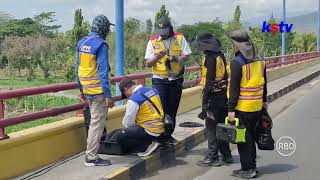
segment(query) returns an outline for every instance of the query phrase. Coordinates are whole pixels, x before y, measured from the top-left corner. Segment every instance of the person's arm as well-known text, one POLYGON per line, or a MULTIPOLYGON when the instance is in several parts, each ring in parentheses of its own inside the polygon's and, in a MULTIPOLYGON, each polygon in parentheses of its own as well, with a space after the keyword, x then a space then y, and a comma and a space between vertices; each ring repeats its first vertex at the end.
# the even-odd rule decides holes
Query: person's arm
POLYGON ((131 100, 128 100, 126 107, 126 111, 124 116, 122 124, 123 124, 123 126, 127 128, 135 126, 135 122, 136 116, 138 112, 139 108, 139 104, 138 104, 135 102, 131 100))
POLYGON ((263 99, 263 107, 267 110, 268 109, 268 105, 267 94, 268 93, 267 90, 267 72, 266 74, 267 70, 265 69, 267 69, 265 65, 264 72, 264 77, 265 83, 264 84, 263 99))
POLYGON ((150 39, 147 45, 145 57, 146 62, 145 63, 147 67, 151 67, 156 63, 164 56, 166 55, 166 52, 165 51, 158 53, 160 54, 155 54, 154 52, 154 48, 150 39))
POLYGON ((105 98, 111 98, 112 94, 111 96, 109 81, 109 75, 108 77, 109 70, 108 51, 109 48, 108 48, 107 44, 103 43, 99 48, 98 50, 97 57, 98 75, 103 91, 105 98))
POLYGON ((216 56, 214 56, 206 55, 205 66, 207 68, 206 79, 206 83, 204 89, 204 95, 206 95, 211 92, 214 88, 215 79, 216 75, 216 56))
POLYGON ((77 49, 76 54, 76 67, 75 71, 76 79, 76 83, 77 83, 81 93, 83 92, 83 88, 80 82, 78 72, 80 64, 80 59, 79 52, 77 49))
POLYGON ((242 68, 241 64, 234 60, 233 60, 230 65, 231 76, 230 81, 229 99, 228 104, 228 112, 235 112, 235 108, 237 105, 240 94, 240 84, 242 76, 242 68))

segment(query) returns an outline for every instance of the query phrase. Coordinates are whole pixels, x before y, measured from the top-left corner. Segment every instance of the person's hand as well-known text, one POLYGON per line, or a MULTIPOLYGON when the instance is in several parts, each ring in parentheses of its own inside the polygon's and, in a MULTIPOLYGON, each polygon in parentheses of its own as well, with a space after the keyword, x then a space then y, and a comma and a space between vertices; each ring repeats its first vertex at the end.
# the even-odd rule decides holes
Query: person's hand
POLYGON ((235 120, 235 112, 228 112, 228 121, 230 122, 234 122, 235 120))
POLYGON ((167 51, 165 50, 163 51, 162 51, 156 54, 156 57, 158 60, 165 56, 167 53, 167 51))
POLYGON ((263 104, 263 108, 266 110, 268 110, 268 102, 264 102, 263 104))
POLYGON ((108 108, 113 108, 114 104, 113 100, 110 98, 106 98, 106 103, 108 108))

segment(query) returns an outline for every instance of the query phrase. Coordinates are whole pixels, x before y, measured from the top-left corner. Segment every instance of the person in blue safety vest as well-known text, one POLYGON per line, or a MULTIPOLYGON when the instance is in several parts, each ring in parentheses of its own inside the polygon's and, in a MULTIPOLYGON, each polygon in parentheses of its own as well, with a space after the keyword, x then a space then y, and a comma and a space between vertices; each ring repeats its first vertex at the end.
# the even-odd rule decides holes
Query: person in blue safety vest
POLYGON ((209 166, 214 166, 216 167, 222 165, 221 161, 219 159, 219 151, 222 156, 222 161, 226 163, 232 163, 233 161, 229 145, 229 143, 218 141, 216 137, 216 128, 218 123, 223 123, 227 114, 227 98, 226 94, 227 88, 227 81, 226 62, 224 54, 222 51, 220 41, 216 38, 209 32, 203 31, 205 32, 199 32, 193 44, 196 48, 200 50, 204 54, 202 64, 202 78, 200 83, 203 87, 203 94, 202 111, 199 115, 200 119, 205 119, 206 131, 207 136, 208 140, 208 150, 204 159, 196 163, 200 166, 208 167, 209 166))
POLYGON ((148 43, 146 50, 145 58, 147 67, 152 67, 152 71, 153 75, 152 80, 152 85, 158 90, 164 110, 165 114, 170 116, 173 121, 173 126, 167 126, 165 133, 161 136, 159 141, 162 147, 166 148, 173 144, 175 140, 172 136, 174 129, 176 121, 176 116, 180 101, 182 92, 183 79, 184 71, 184 64, 188 57, 191 53, 191 50, 183 34, 178 32, 174 32, 173 27, 168 17, 161 17, 156 23, 156 34, 151 37, 148 43))
POLYGON ((76 52, 77 52, 76 77, 80 90, 85 96, 90 108, 91 121, 89 127, 87 141, 87 145, 85 162, 85 166, 104 166, 111 165, 111 161, 102 159, 97 155, 99 148, 100 139, 106 126, 106 121, 108 108, 113 108, 113 103, 111 96, 109 81, 109 75, 110 69, 108 57, 108 52, 109 48, 107 43, 104 41, 109 32, 111 24, 107 17, 103 15, 99 15, 94 18, 92 25, 91 31, 87 36, 83 38, 78 42, 76 52))
POLYGON ((120 81, 119 88, 122 93, 122 97, 124 98, 128 97, 128 101, 126 107, 126 111, 123 120, 123 124, 124 128, 117 130, 113 133, 109 139, 109 141, 116 142, 120 143, 126 152, 133 153, 138 153, 137 156, 146 156, 150 155, 153 151, 157 149, 158 145, 157 139, 164 131, 164 115, 158 91, 156 89, 143 87, 142 85, 138 85, 133 81, 126 77, 120 81))

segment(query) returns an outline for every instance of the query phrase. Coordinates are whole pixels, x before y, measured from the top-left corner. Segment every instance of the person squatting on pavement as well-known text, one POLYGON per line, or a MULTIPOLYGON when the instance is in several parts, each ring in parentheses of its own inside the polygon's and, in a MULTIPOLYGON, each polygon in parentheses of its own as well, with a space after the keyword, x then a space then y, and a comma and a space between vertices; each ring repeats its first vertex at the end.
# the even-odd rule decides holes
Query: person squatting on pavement
POLYGON ((143 87, 142 85, 138 85, 133 81, 125 77, 125 78, 120 81, 119 88, 121 90, 123 98, 128 97, 125 115, 123 119, 123 125, 125 128, 119 130, 112 134, 109 140, 113 142, 118 142, 130 153, 138 153, 137 156, 146 156, 150 155, 153 151, 157 149, 158 145, 157 139, 164 131, 163 110, 160 99, 158 91, 156 89, 143 87))
POLYGON ((102 159, 97 155, 100 145, 99 143, 104 130, 106 126, 107 113, 108 109, 113 107, 113 100, 112 102, 109 81, 109 75, 110 69, 108 57, 108 52, 109 48, 105 40, 110 30, 111 23, 109 22, 108 18, 103 15, 99 15, 94 18, 91 29, 91 32, 85 37, 78 42, 77 47, 76 77, 80 90, 85 96, 88 102, 90 110, 91 120, 88 131, 86 155, 85 162, 85 166, 104 166, 111 165, 111 161, 102 159))
POLYGON ((222 156, 222 160, 226 163, 232 163, 233 160, 228 142, 221 142, 217 140, 216 135, 216 127, 218 123, 223 123, 227 114, 227 98, 226 94, 227 88, 227 84, 226 61, 223 53, 221 49, 221 44, 219 40, 214 37, 211 33, 207 32, 200 32, 197 36, 195 42, 193 42, 193 45, 202 52, 203 52, 204 56, 202 64, 202 77, 201 84, 204 88, 203 87, 202 111, 204 111, 199 114, 204 114, 203 120, 205 119, 206 130, 208 141, 208 150, 205 158, 197 163, 200 166, 220 166, 221 164, 218 152, 220 152, 222 156))
POLYGON ((231 122, 235 121, 235 117, 239 118, 241 125, 245 126, 246 130, 246 142, 237 144, 240 157, 241 169, 233 171, 231 175, 242 178, 253 178, 257 176, 256 165, 256 161, 255 128, 263 106, 266 110, 268 105, 267 100, 267 90, 266 67, 265 62, 257 60, 256 51, 254 45, 246 31, 233 31, 228 35, 232 42, 232 47, 235 53, 235 59, 231 61, 229 70, 227 67, 230 80, 229 79, 228 94, 228 113, 229 121, 231 122))
MULTIPOLYGON (((165 114, 170 116, 173 120, 174 127, 176 122, 176 116, 180 101, 182 92, 183 79, 184 71, 184 62, 188 59, 188 55, 191 55, 191 50, 185 38, 181 33, 173 31, 173 27, 168 17, 161 17, 156 24, 156 34, 151 37, 147 45, 145 57, 147 66, 152 68, 153 77, 152 78, 152 83, 153 87, 157 89, 159 93, 161 100, 162 105, 165 114)), ((172 145, 175 141, 172 135, 174 128, 166 128, 165 133, 159 139, 161 146, 165 146, 172 145)))

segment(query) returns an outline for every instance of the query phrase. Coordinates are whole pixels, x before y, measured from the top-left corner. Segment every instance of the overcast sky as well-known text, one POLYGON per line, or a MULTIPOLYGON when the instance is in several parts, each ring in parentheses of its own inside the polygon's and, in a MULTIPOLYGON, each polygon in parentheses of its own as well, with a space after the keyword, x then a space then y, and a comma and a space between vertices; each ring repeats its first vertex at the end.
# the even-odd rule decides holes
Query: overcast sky
MULTIPOLYGON (((224 21, 230 19, 233 15, 234 9, 236 5, 240 5, 242 12, 241 20, 253 19, 259 17, 265 17, 270 16, 273 12, 277 17, 281 17, 282 0, 124 0, 125 17, 135 17, 142 20, 145 20, 149 18, 154 18, 155 14, 163 3, 165 4, 170 12, 170 15, 177 24, 191 24, 200 21, 209 21, 217 17, 224 21)), ((71 28, 73 23, 73 18, 75 9, 80 8, 83 10, 85 20, 91 21, 95 15, 101 14, 105 14, 111 21, 115 22, 115 0, 0 0, 0 10, 11 14, 17 18, 31 17, 42 12, 55 11, 58 22, 57 24, 63 25, 62 30, 67 30, 71 28)), ((287 0, 287 15, 292 16, 309 13, 309 12, 316 11, 318 0, 287 0)))

